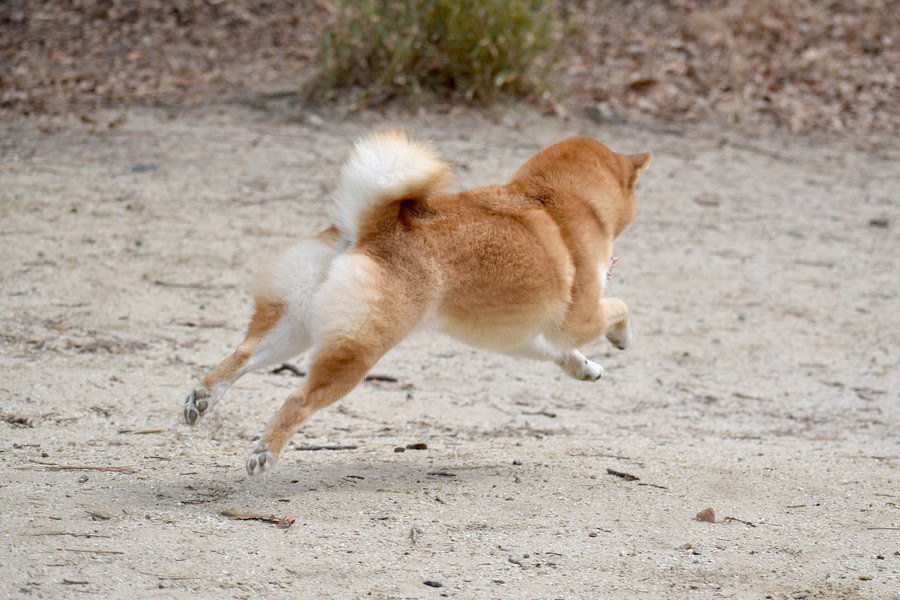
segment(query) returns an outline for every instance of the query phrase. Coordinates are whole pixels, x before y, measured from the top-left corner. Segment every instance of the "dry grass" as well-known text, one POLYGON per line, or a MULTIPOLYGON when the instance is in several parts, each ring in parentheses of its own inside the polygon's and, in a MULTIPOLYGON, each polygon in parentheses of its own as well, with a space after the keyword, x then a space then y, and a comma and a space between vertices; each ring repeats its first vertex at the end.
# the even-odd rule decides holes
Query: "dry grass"
POLYGON ((356 105, 379 103, 395 97, 432 99, 436 97, 487 103, 501 95, 534 96, 545 90, 548 72, 553 63, 549 50, 553 47, 553 15, 543 0, 340 0, 334 3, 332 24, 322 34, 319 47, 318 72, 310 87, 311 96, 324 101, 342 100, 356 105))

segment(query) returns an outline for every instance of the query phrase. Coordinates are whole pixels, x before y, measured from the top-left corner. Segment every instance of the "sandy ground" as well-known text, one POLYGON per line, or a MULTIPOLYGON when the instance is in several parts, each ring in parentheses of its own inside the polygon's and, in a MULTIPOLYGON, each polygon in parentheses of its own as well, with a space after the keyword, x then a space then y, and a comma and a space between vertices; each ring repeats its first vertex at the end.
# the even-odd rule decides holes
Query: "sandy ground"
POLYGON ((211 416, 192 430, 180 421, 185 391, 239 341, 249 313, 248 282, 265 257, 325 225, 329 194, 353 136, 387 120, 372 113, 350 120, 314 117, 293 121, 236 105, 177 111, 138 109, 99 115, 97 123, 22 120, 0 125, 0 409, 0 597, 259 598, 900 598, 900 320, 898 248, 900 154, 891 145, 870 149, 769 138, 748 141, 721 130, 677 132, 544 119, 526 112, 501 119, 468 115, 419 117, 406 122, 456 163, 462 187, 501 181, 540 146, 574 133, 592 135, 625 152, 653 150, 657 157, 639 187, 639 218, 616 245, 620 262, 608 292, 631 305, 637 343, 625 353, 599 342, 586 349, 607 368, 597 384, 571 381, 552 365, 518 361, 427 336, 408 339, 373 370, 398 381, 367 383, 307 423, 272 474, 250 480, 243 473, 244 456, 281 399, 299 383, 295 375, 258 373, 241 380, 211 416), (225 509, 297 518, 291 527, 225 518, 225 509), (716 509, 717 523, 699 522, 693 515, 708 506, 716 509), (354 446, 343 450, 308 451, 314 445, 354 446), (608 474, 607 468, 636 475, 631 481, 608 474), (394 451, 419 442, 428 449, 394 451))

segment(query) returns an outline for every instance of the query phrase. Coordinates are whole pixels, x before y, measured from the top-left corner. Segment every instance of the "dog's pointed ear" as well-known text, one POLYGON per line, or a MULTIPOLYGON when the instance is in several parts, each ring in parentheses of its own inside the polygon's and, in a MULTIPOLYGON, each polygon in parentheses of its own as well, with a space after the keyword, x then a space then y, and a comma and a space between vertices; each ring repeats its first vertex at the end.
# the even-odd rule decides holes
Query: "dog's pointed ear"
POLYGON ((648 152, 628 156, 631 163, 632 169, 632 174, 629 183, 629 187, 634 188, 641 173, 650 165, 652 158, 652 153, 648 152))

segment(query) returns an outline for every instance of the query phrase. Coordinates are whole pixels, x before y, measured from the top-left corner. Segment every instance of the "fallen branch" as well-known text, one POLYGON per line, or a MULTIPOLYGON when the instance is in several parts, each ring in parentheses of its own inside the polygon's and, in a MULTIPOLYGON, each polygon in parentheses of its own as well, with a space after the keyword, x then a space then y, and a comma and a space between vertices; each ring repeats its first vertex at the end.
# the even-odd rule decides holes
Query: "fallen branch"
POLYGON ((343 450, 353 450, 359 447, 356 445, 308 445, 306 446, 295 446, 294 449, 302 451, 313 451, 332 450, 336 451, 343 450))
POLYGON ((271 523, 275 524, 279 529, 287 529, 295 522, 295 518, 291 516, 278 517, 274 515, 268 515, 245 513, 241 513, 233 509, 227 509, 220 512, 220 515, 225 516, 232 520, 253 520, 271 523))

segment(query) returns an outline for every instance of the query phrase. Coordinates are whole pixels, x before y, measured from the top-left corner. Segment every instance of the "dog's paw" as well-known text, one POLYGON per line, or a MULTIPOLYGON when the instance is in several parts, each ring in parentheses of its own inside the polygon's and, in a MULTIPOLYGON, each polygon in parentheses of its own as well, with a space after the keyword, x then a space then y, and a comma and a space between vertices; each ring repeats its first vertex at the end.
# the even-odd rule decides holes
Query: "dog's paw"
POLYGON ((205 388, 201 387, 193 390, 187 394, 184 405, 184 411, 183 411, 185 422, 190 425, 194 425, 200 417, 206 413, 210 407, 210 392, 205 388))
POLYGON ((246 463, 246 470, 249 475, 257 475, 273 468, 278 459, 277 455, 269 451, 264 444, 258 443, 248 457, 246 463))
POLYGON ((606 338, 617 348, 621 350, 625 350, 631 345, 632 339, 631 325, 626 323, 623 327, 611 328, 606 332, 606 338))
POLYGON ((580 367, 572 376, 582 381, 595 381, 601 379, 604 371, 603 367, 599 364, 585 358, 582 365, 580 367))
POLYGON ((579 353, 573 356, 562 365, 563 370, 570 376, 581 381, 595 381, 603 377, 603 366, 590 360, 579 353))

